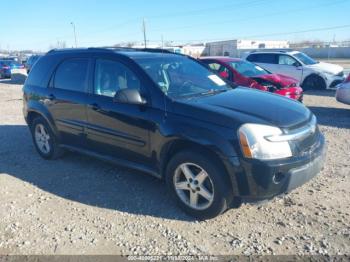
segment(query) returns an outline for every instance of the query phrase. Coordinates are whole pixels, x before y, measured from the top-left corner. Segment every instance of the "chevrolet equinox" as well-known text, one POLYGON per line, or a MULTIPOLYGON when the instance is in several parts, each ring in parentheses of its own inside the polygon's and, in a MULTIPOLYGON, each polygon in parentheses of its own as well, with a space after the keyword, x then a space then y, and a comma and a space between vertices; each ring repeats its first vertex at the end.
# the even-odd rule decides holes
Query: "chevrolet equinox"
POLYGON ((184 211, 199 219, 213 218, 231 207, 238 207, 240 203, 269 199, 302 185, 321 171, 325 156, 325 140, 318 128, 316 117, 303 105, 290 99, 252 89, 232 86, 226 81, 215 75, 199 62, 189 57, 163 50, 116 48, 86 48, 86 49, 51 50, 36 63, 24 85, 24 116, 30 129, 36 150, 45 159, 59 158, 65 150, 73 151, 92 156, 123 166, 139 170, 165 180, 169 190, 184 211))

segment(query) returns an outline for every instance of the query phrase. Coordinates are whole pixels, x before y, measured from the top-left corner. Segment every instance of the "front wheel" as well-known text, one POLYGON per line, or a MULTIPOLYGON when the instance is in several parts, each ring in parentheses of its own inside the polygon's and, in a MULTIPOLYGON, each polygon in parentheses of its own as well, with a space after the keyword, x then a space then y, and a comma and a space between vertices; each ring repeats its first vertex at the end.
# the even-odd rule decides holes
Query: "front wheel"
POLYGON ((310 75, 312 76, 308 76, 304 81, 302 87, 305 90, 324 90, 327 88, 326 83, 322 77, 315 75, 310 75))
POLYGON ((170 191, 177 201, 180 207, 188 214, 200 220, 213 218, 224 212, 230 206, 230 186, 227 185, 226 180, 226 172, 214 161, 208 157, 198 153, 189 151, 184 151, 174 156, 167 167, 166 178, 167 184, 170 191))

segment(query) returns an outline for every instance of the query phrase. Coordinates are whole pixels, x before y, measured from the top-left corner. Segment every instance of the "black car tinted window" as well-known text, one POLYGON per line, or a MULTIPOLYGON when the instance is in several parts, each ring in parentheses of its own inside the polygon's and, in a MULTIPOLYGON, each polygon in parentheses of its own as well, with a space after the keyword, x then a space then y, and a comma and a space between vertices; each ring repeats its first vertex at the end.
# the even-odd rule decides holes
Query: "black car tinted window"
POLYGON ((141 84, 137 76, 129 69, 121 63, 115 61, 98 59, 97 61, 96 59, 95 76, 94 93, 98 95, 106 96, 110 97, 114 97, 115 93, 119 90, 128 88, 141 90, 140 89, 141 84))
POLYGON ((265 53, 263 54, 252 54, 248 56, 247 60, 251 62, 261 63, 276 64, 277 64, 277 55, 275 54, 269 54, 265 53))
POLYGON ((71 59, 67 60, 60 64, 56 72, 54 80, 54 87, 56 88, 68 90, 73 91, 83 92, 86 90, 88 65, 89 59, 84 59, 78 58, 80 59, 71 59))
POLYGON ((32 68, 28 77, 25 84, 30 85, 43 87, 47 87, 53 71, 57 63, 58 62, 56 57, 54 56, 43 56, 42 59, 38 60, 34 67, 32 68))

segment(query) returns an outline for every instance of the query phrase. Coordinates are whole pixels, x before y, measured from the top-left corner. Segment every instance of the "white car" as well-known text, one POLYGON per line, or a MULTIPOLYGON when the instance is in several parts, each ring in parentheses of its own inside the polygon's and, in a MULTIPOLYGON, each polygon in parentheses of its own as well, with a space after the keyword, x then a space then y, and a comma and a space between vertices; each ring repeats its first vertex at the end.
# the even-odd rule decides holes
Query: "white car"
POLYGON ((350 74, 349 74, 346 80, 342 83, 337 86, 336 98, 339 102, 350 105, 350 74))
POLYGON ((344 81, 344 69, 340 66, 328 63, 319 62, 311 58, 302 52, 294 51, 259 51, 257 52, 253 52, 246 55, 245 59, 258 65, 274 73, 287 75, 298 80, 303 88, 304 89, 318 89, 335 88, 340 83, 344 81))

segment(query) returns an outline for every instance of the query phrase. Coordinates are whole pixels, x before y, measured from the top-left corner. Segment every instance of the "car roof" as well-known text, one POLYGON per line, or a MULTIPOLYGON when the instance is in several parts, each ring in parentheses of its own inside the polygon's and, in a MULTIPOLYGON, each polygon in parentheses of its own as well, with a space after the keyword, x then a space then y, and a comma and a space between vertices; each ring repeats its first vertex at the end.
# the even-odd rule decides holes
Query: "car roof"
POLYGON ((299 51, 291 50, 285 50, 287 51, 281 50, 278 50, 274 51, 253 51, 248 54, 249 57, 249 55, 258 54, 285 54, 294 55, 300 53, 299 51))
POLYGON ((215 60, 223 62, 242 61, 243 60, 239 58, 235 58, 224 56, 210 56, 208 57, 200 57, 200 60, 215 60))
POLYGON ((168 56, 179 56, 179 55, 183 56, 182 54, 178 54, 164 49, 140 48, 134 48, 114 47, 104 47, 100 48, 80 48, 58 49, 54 49, 48 52, 47 55, 54 54, 66 54, 89 53, 94 53, 115 54, 122 55, 131 58, 152 58, 168 56))

